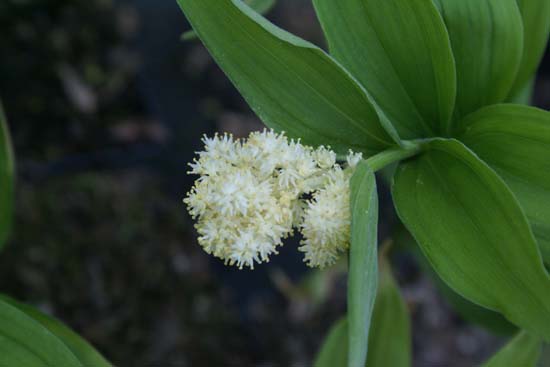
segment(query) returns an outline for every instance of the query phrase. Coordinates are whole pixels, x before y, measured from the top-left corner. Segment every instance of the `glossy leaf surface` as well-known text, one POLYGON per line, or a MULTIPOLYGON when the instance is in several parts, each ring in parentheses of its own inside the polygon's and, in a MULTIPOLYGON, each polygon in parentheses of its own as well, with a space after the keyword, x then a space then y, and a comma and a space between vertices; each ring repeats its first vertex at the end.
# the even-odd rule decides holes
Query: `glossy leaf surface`
POLYGON ((387 117, 395 126, 402 138, 406 139, 431 136, 447 132, 453 111, 456 92, 455 68, 448 35, 440 15, 431 1, 418 0, 314 0, 314 4, 328 41, 331 54, 347 68, 363 85, 373 97, 377 104, 387 117))
POLYGON ((339 152, 345 152, 350 148, 371 155, 395 143, 386 131, 365 92, 355 80, 327 54, 317 47, 278 28, 238 0, 177 0, 195 30, 214 58, 261 119, 269 126, 279 131, 285 130, 289 136, 302 139, 304 143, 311 145, 329 145, 339 152))
POLYGON ((0 300, 0 366, 51 367, 64 366, 79 367, 83 366, 64 343, 42 325, 38 322, 10 304, 0 300))
POLYGON ((504 101, 509 94, 516 77, 522 56, 523 44, 523 28, 521 16, 515 0, 436 0, 447 26, 456 63, 457 79, 457 90, 456 117, 460 118, 484 106, 504 101))
POLYGON ((481 326, 493 333, 501 335, 511 335, 517 332, 517 328, 508 321, 499 313, 487 309, 475 304, 458 294, 445 283, 434 271, 413 237, 404 227, 401 223, 393 228, 392 233, 392 241, 395 248, 404 251, 410 252, 415 258, 423 272, 430 276, 437 287, 439 292, 456 313, 465 321, 481 326))
POLYGON ((538 242, 545 261, 550 264, 550 113, 536 108, 514 105, 498 105, 483 109, 467 117, 463 123, 465 130, 460 139, 500 175, 512 190, 520 202, 528 218, 538 242))
POLYGON ((3 301, 15 307, 39 323, 66 345, 67 347, 80 362, 85 367, 89 366, 98 367, 109 367, 112 365, 102 356, 85 340, 60 322, 28 305, 21 303, 10 298, 0 295, 0 301, 3 301))
POLYGON ((396 174, 393 189, 393 198, 400 218, 415 238, 434 269, 451 288, 469 300, 486 308, 500 312, 513 323, 550 341, 550 279, 544 268, 539 250, 526 217, 515 196, 497 174, 462 144, 455 140, 438 139, 427 144, 425 153, 418 158, 401 164, 396 174))

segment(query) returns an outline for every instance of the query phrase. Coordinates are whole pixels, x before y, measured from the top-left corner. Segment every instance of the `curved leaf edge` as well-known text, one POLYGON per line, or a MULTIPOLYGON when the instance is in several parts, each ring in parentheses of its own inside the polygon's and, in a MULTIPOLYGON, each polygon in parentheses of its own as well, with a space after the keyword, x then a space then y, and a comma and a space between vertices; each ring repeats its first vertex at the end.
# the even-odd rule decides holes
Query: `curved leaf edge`
MULTIPOLYGON (((231 2, 242 14, 281 41, 296 47, 308 50, 321 58, 326 60, 334 65, 342 75, 350 81, 350 85, 354 87, 364 98, 376 115, 381 126, 387 135, 388 141, 384 141, 387 147, 398 146, 402 147, 403 143, 396 130, 386 116, 380 113, 373 100, 367 91, 346 68, 328 53, 312 43, 297 36, 283 29, 272 23, 241 0, 224 0, 231 2)), ((281 127, 272 122, 258 111, 255 111, 258 116, 266 125, 275 130, 280 132, 285 131, 281 127)), ((185 15, 185 12, 182 4, 187 1, 198 1, 196 0, 176 0, 185 15)), ((238 89, 239 83, 234 77, 226 74, 231 81, 238 89)), ((200 39, 204 39, 202 31, 192 27, 200 39)), ((213 56, 217 54, 216 50, 212 50, 208 45, 203 42, 205 46, 213 56)), ((360 150, 361 147, 350 147, 350 149, 360 150)), ((193 22, 188 18, 192 26, 193 22)), ((221 65, 224 63, 217 62, 221 65)))

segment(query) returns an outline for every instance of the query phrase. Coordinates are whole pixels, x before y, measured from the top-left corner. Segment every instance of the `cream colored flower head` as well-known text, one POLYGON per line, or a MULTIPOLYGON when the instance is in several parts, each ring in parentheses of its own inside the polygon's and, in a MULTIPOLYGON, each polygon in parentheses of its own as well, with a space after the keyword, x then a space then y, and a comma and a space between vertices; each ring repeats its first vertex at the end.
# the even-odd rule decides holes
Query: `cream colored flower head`
POLYGON ((327 147, 312 148, 269 130, 254 132, 245 140, 237 140, 227 134, 203 138, 205 148, 191 164, 191 173, 200 176, 184 201, 192 217, 197 220, 196 228, 199 235, 198 241, 205 251, 223 260, 226 264, 253 268, 255 263, 268 262, 271 255, 277 253, 277 247, 296 230, 302 233, 303 239, 300 251, 305 253, 304 261, 310 266, 323 267, 333 264, 342 252, 349 247, 350 233, 349 180, 356 164, 362 159, 361 155, 350 152, 347 158, 348 167, 344 169, 336 161, 336 154, 327 147))

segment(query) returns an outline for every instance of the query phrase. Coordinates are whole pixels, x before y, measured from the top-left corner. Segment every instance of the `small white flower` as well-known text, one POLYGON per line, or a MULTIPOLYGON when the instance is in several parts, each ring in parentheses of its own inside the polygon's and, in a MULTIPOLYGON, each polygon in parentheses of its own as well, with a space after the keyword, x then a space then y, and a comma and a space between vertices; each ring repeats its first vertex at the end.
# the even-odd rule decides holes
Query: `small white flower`
POLYGON ((362 153, 355 153, 352 151, 350 149, 347 158, 348 167, 355 168, 359 162, 363 159, 362 153))
POLYGON ((328 149, 323 146, 320 146, 315 152, 315 158, 318 163, 319 167, 322 169, 329 169, 333 167, 336 163, 336 153, 328 149))
POLYGON ((350 226, 351 220, 349 198, 350 194, 349 185, 350 174, 337 168, 332 170, 328 182, 325 187, 316 192, 304 212, 304 219, 301 225, 301 231, 304 237, 302 245, 299 249, 305 253, 305 261, 310 266, 323 268, 333 264, 342 252, 348 249, 350 240, 350 226))
MULTIPOLYGON (((305 252, 305 261, 311 266, 323 267, 334 263, 339 255, 348 248, 350 235, 349 184, 352 168, 343 169, 336 162, 336 154, 327 147, 312 148, 269 130, 251 133, 247 140, 235 140, 230 134, 216 135, 212 138, 204 137, 205 150, 197 153, 199 157, 190 164, 190 173, 199 175, 195 185, 184 200, 190 214, 197 221, 196 228, 199 235, 198 241, 206 252, 224 260, 226 264, 253 268, 255 263, 267 262, 272 254, 276 254, 278 246, 297 229, 305 236, 299 251, 305 252), (304 198, 305 193, 313 198, 307 202, 304 198)), ((350 151, 347 160, 350 167, 354 167, 363 156, 350 151)))

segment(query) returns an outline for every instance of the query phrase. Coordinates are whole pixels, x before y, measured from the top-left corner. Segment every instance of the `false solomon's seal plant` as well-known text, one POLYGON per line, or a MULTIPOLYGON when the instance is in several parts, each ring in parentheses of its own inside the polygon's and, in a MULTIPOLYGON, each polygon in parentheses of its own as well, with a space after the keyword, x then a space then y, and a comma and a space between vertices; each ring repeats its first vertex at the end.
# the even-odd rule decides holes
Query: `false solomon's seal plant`
POLYGON ((265 261, 295 228, 304 234, 306 261, 313 266, 331 265, 338 253, 349 248, 348 317, 333 328, 317 360, 317 365, 380 366, 410 366, 410 337, 392 335, 404 330, 398 325, 380 325, 375 310, 403 315, 404 307, 381 307, 389 282, 378 278, 377 243, 377 193, 374 173, 397 163, 392 182, 392 195, 396 211, 432 267, 449 288, 478 307, 497 312, 522 330, 487 366, 535 365, 541 341, 550 341, 550 277, 544 264, 550 264, 550 113, 527 106, 534 75, 547 42, 550 25, 550 1, 537 0, 312 0, 328 43, 329 53, 275 26, 240 0, 177 0, 195 32, 255 112, 273 132, 254 133, 247 141, 235 141, 228 136, 205 139, 206 149, 192 166, 192 172, 201 176, 186 202, 198 222, 201 245, 210 253, 240 267, 265 261), (363 155, 358 163, 340 165, 350 150, 363 155), (389 346, 392 337, 403 342, 389 346), (323 210, 335 213, 322 218, 323 210), (392 358, 405 353, 409 358, 392 358), (315 205, 324 208, 315 213, 315 205))

